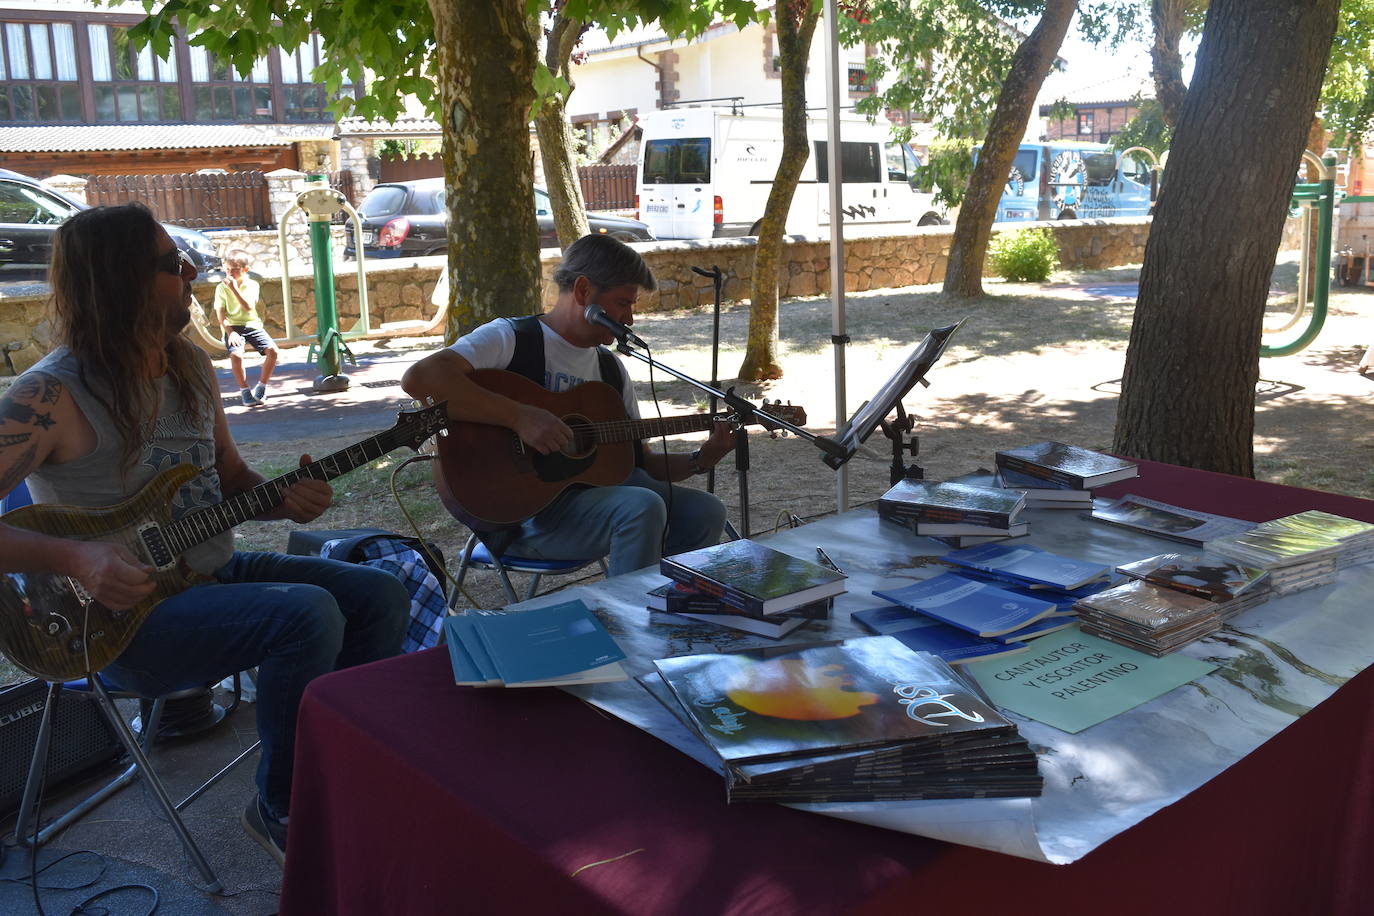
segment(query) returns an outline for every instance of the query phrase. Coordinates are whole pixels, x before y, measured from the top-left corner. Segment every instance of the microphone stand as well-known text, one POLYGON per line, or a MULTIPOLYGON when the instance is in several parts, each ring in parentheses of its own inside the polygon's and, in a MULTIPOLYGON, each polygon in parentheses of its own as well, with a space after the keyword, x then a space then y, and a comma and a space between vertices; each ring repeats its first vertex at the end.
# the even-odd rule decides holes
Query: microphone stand
MULTIPOLYGON (((750 469, 749 446, 747 429, 742 426, 736 429, 734 454, 740 505, 740 529, 736 530, 727 519, 726 526, 731 538, 749 537, 751 531, 748 488, 748 473, 750 469)), ((713 286, 713 320, 711 386, 719 388, 718 366, 720 335, 720 315, 724 277, 719 265, 712 265, 711 271, 694 266, 690 269, 698 275, 711 278, 713 286)), ((707 474, 707 492, 715 493, 716 471, 714 466, 707 474)), ((708 411, 714 416, 718 406, 717 399, 713 394, 709 399, 708 411)))
MULTIPOLYGON (((616 347, 618 353, 631 357, 687 383, 710 397, 713 404, 718 399, 739 418, 742 427, 754 421, 761 421, 786 430, 810 442, 823 452, 828 460, 845 461, 854 453, 830 438, 818 436, 755 405, 746 399, 734 393, 733 386, 723 391, 669 366, 638 350, 622 339, 616 347)), ((748 471, 747 456, 741 471, 742 475, 748 471)), ((742 519, 747 514, 747 503, 741 508, 742 519)), ((742 488, 741 495, 746 495, 747 491, 742 488)), ((747 523, 744 529, 748 537, 747 523)))

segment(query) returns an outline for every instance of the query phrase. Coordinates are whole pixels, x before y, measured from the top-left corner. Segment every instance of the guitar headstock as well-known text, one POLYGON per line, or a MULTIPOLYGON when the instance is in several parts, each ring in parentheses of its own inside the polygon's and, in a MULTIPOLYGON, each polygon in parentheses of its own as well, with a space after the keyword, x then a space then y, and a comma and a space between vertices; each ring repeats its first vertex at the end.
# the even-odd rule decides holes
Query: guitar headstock
POLYGON ((446 407, 447 401, 428 406, 399 412, 396 425, 392 429, 397 435, 398 443, 418 450, 423 443, 437 433, 444 433, 447 429, 448 419, 446 407))
MULTIPOLYGON (((808 420, 804 408, 798 405, 784 404, 778 399, 773 402, 765 401, 760 405, 760 409, 776 419, 789 423, 795 426, 804 426, 808 420)), ((756 422, 773 436, 780 434, 785 435, 787 430, 775 422, 755 414, 751 422, 756 422)))

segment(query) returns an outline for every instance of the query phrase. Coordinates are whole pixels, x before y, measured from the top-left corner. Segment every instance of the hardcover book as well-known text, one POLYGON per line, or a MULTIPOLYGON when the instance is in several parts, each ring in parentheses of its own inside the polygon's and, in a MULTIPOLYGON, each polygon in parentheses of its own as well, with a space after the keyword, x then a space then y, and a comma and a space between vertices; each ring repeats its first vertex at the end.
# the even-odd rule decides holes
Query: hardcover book
POLYGON ((461 651, 450 650, 456 681, 475 685, 540 686, 622 680, 627 676, 619 662, 626 656, 597 619, 580 600, 530 610, 503 614, 451 616, 445 619, 446 637, 460 644, 461 651))
POLYGON ((936 537, 963 536, 972 536, 994 534, 1000 535, 1000 539, 1023 536, 1029 531, 1029 524, 1024 522, 1013 524, 1004 529, 961 523, 930 523, 916 522, 911 525, 911 530, 918 535, 936 537))
POLYGON ((853 621, 862 625, 876 634, 892 636, 914 651, 929 652, 950 665, 962 664, 975 660, 1001 657, 1026 650, 1028 646, 1020 642, 977 636, 961 629, 944 624, 920 613, 899 605, 888 605, 853 611, 850 616, 853 621))
MULTIPOLYGON (((887 491, 879 500, 879 513, 898 520, 909 520, 921 524, 958 525, 1005 529, 1013 524, 1026 503, 1024 494, 1013 490, 1003 490, 952 481, 942 482, 904 479, 887 491)), ((954 535, 965 532, 941 532, 954 535)))
POLYGON ((1105 507, 1093 509, 1091 516, 1093 520, 1168 539, 1175 540, 1199 546, 1209 540, 1231 536, 1255 528, 1254 523, 1176 506, 1131 494, 1126 494, 1105 507))
POLYGON ((1029 544, 1009 545, 997 543, 989 543, 951 552, 940 558, 943 562, 994 576, 1015 583, 1048 586, 1068 592, 1111 578, 1111 568, 1101 564, 1061 556, 1029 544))
POLYGON ((784 653, 767 650, 685 656, 656 660, 654 666, 700 737, 727 763, 773 760, 844 749, 906 743, 970 733, 1007 737, 1015 735, 1015 728, 969 690, 938 659, 912 651, 890 636, 849 639, 836 644, 808 646, 784 653))
POLYGON ((897 589, 874 590, 873 594, 888 601, 916 610, 940 621, 979 636, 988 637, 1009 633, 1057 612, 1059 607, 1054 602, 1037 600, 1017 595, 985 582, 976 581, 951 573, 944 573, 927 580, 897 589))
POLYGON ((1029 475, 999 468, 994 478, 996 486, 1026 493, 1028 506, 1036 508, 1084 508, 1091 504, 1092 494, 1090 490, 1068 489, 1056 486, 1048 486, 1046 481, 1029 475))
POLYGON ((797 617, 809 620, 830 620, 834 597, 824 598, 778 614, 768 615, 750 613, 725 603, 720 599, 678 582, 668 582, 647 592, 646 605, 650 610, 679 614, 731 615, 750 616, 760 620, 771 619, 778 617, 797 617))
POLYGON ((807 620, 803 618, 789 615, 775 615, 761 618, 740 614, 723 613, 717 614, 706 614, 678 611, 673 613, 680 617, 701 622, 730 628, 769 638, 777 639, 786 636, 806 624, 807 620))
POLYGON ((1008 471, 1040 481, 1044 487, 1083 490, 1138 476, 1138 466, 1132 462, 1080 447, 1052 441, 1046 441, 1027 446, 995 452, 995 463, 1005 476, 1008 471))
POLYGON ((749 539, 740 539, 661 559, 660 573, 719 599, 726 604, 753 613, 770 615, 790 610, 821 599, 832 597, 845 591, 845 575, 820 564, 794 557, 749 539))
POLYGON ((1230 601, 1266 582, 1270 575, 1267 570, 1246 566, 1221 555, 1204 553, 1187 555, 1176 553, 1165 553, 1117 567, 1117 572, 1163 587, 1171 588, 1200 596, 1216 602, 1230 601))

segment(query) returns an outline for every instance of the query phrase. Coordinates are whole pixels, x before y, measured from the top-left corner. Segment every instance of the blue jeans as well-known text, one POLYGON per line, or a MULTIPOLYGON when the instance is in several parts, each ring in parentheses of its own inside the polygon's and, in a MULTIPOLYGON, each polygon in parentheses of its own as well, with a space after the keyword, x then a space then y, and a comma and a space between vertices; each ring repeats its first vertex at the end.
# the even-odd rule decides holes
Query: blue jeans
POLYGON ((315 557, 238 552, 215 574, 220 583, 195 586, 156 605, 127 649, 102 672, 114 683, 150 696, 211 683, 254 666, 258 667, 256 721, 262 748, 256 779, 259 793, 271 816, 280 819, 288 814, 298 707, 307 684, 320 674, 396 655, 408 620, 410 601, 404 586, 393 575, 375 568, 315 557))
POLYGON ((622 485, 585 488, 565 492, 553 503, 523 524, 522 536, 506 551, 514 555, 545 559, 574 560, 608 556, 608 574, 614 576, 656 564, 662 555, 665 524, 667 529, 666 554, 671 555, 718 543, 725 524, 725 508, 718 498, 704 491, 672 485, 670 514, 667 503, 670 486, 637 467, 622 485))

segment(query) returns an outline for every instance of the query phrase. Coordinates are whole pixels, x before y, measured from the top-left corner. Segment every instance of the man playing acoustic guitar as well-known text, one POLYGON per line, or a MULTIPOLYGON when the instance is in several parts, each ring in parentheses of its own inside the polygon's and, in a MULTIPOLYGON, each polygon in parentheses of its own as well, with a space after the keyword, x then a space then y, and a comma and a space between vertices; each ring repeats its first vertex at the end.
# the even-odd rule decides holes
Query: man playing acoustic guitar
MULTIPOLYGON (((564 392, 595 379, 618 388, 628 420, 639 420, 638 403, 622 362, 604 347, 616 340, 610 331, 586 320, 587 305, 594 303, 615 321, 625 325, 633 323, 633 307, 642 290, 654 291, 657 281, 635 250, 608 236, 588 235, 570 245, 553 277, 559 291, 553 310, 535 317, 494 320, 411 366, 401 384, 413 397, 448 401, 450 418, 509 429, 540 455, 551 455, 571 446, 575 433, 559 416, 541 407, 523 403, 479 385, 471 377, 475 370, 506 369, 532 380, 551 392, 564 392)), ((706 471, 734 448, 734 434, 729 425, 719 422, 701 448, 690 454, 669 454, 636 446, 636 466, 619 486, 571 487, 519 526, 509 553, 547 559, 585 559, 609 555, 608 572, 613 576, 655 564, 660 557, 718 543, 724 526, 725 508, 713 494, 669 484, 706 471)))
MULTIPOLYGON (((116 539, 128 531, 112 531, 108 540, 89 540, 99 524, 94 515, 72 508, 71 538, 0 522, 0 572, 20 574, 4 580, 11 598, 26 582, 71 583, 76 599, 67 620, 47 619, 56 632, 79 625, 82 635, 56 640, 51 663, 101 668, 108 681, 150 695, 212 683, 254 666, 258 669, 256 715, 262 749, 255 796, 243 814, 244 827, 281 863, 285 854, 297 708, 306 685, 319 674, 397 654, 408 615, 410 598, 397 578, 374 568, 315 558, 234 551, 232 530, 221 530, 182 552, 180 563, 212 578, 147 606, 166 573, 116 539), (141 613, 148 615, 110 665, 94 661, 112 635, 141 613)), ((148 210, 137 204, 81 211, 58 228, 50 274, 58 347, 16 381, 0 401, 0 496, 26 479, 36 503, 99 508, 142 498, 141 489, 172 466, 190 466, 187 484, 168 494, 174 519, 258 488, 265 479, 245 464, 230 433, 208 356, 179 334, 189 321, 195 272, 148 210)), ((252 496, 256 518, 310 522, 329 506, 333 492, 325 480, 306 478, 272 490, 272 498, 252 496)), ((42 639, 37 613, 11 611, 0 622, 5 648, 42 639)), ((46 677, 43 663, 28 666, 46 677)))

